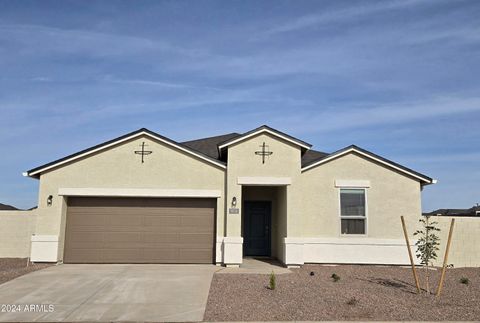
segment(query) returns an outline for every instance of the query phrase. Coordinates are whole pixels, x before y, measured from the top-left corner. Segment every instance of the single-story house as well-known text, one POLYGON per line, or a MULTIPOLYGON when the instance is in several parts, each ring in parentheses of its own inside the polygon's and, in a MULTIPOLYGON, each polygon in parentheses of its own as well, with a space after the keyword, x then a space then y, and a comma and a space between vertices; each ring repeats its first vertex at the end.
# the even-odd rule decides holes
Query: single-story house
POLYGON ((37 216, 31 248, 31 260, 71 263, 212 263, 238 267, 246 256, 273 257, 288 266, 298 266, 307 263, 357 263, 406 264, 408 259, 399 218, 402 214, 412 228, 421 215, 421 192, 424 186, 435 183, 434 179, 353 145, 329 154, 313 150, 310 144, 267 126, 262 126, 242 134, 235 133, 180 143, 146 129, 139 130, 27 171, 23 175, 40 180, 37 216))

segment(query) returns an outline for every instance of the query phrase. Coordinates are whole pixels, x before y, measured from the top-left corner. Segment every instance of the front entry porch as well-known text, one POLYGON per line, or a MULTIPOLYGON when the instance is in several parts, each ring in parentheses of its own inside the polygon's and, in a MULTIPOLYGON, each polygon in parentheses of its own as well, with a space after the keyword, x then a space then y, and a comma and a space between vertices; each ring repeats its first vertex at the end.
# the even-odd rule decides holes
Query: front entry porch
POLYGON ((242 208, 241 219, 243 243, 243 257, 269 257, 278 260, 283 263, 283 239, 286 235, 286 186, 242 186, 242 208))

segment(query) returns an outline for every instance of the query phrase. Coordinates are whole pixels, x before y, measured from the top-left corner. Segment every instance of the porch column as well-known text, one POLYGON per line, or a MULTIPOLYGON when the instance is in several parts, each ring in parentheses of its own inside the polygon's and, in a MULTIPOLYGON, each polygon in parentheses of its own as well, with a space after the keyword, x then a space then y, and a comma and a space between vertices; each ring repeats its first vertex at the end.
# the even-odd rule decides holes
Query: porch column
POLYGON ((237 184, 236 180, 227 175, 226 208, 226 235, 223 241, 223 263, 228 267, 237 267, 243 262, 243 241, 241 224, 242 204, 242 186, 237 184))

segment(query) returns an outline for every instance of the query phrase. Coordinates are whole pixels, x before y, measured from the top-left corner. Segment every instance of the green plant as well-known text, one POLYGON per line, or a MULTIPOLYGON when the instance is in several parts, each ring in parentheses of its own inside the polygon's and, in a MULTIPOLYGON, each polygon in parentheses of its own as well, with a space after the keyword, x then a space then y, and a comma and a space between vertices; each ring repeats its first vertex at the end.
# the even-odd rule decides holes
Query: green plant
POLYGON ((331 276, 331 278, 332 278, 334 282, 338 282, 340 280, 340 276, 339 276, 335 273, 334 272, 331 276))
POLYGON ((358 300, 354 297, 350 298, 347 302, 347 304, 353 306, 358 304, 358 300))
POLYGON ((276 277, 274 272, 272 271, 270 275, 269 284, 269 289, 274 290, 276 289, 276 277))
POLYGON ((440 239, 436 233, 441 230, 435 226, 439 223, 437 222, 429 222, 430 216, 426 216, 418 221, 422 224, 422 229, 415 232, 413 236, 419 236, 415 244, 417 248, 416 253, 416 257, 421 260, 421 264, 425 266, 426 274, 426 290, 428 294, 430 293, 429 284, 429 266, 433 265, 431 262, 437 258, 437 254, 440 239))
POLYGON ((467 277, 461 277, 459 281, 459 282, 463 284, 468 285, 470 281, 469 280, 467 277))

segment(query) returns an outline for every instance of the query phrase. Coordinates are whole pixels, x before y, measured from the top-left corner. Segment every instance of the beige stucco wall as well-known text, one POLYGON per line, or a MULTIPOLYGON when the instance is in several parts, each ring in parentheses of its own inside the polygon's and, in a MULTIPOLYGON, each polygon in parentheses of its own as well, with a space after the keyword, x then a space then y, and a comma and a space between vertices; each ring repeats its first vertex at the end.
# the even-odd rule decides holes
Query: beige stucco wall
MULTIPOLYGON (((242 185, 237 184, 238 177, 291 177, 293 186, 296 177, 300 175, 300 148, 279 138, 263 133, 240 142, 228 147, 227 193, 227 204, 235 197, 241 201, 242 193, 242 185), (260 150, 264 141, 269 147, 269 151, 273 152, 273 155, 266 157, 266 161, 263 165, 261 157, 253 153, 260 150)), ((227 215, 227 236, 241 236, 241 214, 242 210, 240 208, 240 215, 230 214, 227 215)))
POLYGON ((36 223, 36 217, 37 213, 35 209, 30 211, 0 211, 0 258, 5 257, 19 258, 29 257, 30 251, 30 243, 31 235, 33 234, 36 223))
POLYGON ((224 190, 225 170, 165 144, 154 140, 148 137, 139 137, 69 164, 47 172, 41 175, 40 179, 38 215, 36 233, 40 235, 59 235, 60 242, 59 249, 59 259, 61 260, 63 253, 63 236, 65 221, 65 199, 58 195, 59 188, 107 188, 182 189, 217 190, 221 191, 221 197, 217 199, 217 236, 224 236, 224 190), (145 163, 141 164, 141 157, 133 152, 139 149, 142 142, 149 146, 146 148, 154 153, 145 157, 145 163), (53 195, 53 204, 47 207, 46 202, 49 195, 53 195))
MULTIPOLYGON (((452 264, 456 267, 480 267, 480 216, 478 217, 454 217, 455 221, 450 250, 447 264, 452 264)), ((430 218, 433 221, 439 222, 438 223, 437 227, 441 229, 439 233, 440 241, 440 250, 438 253, 438 259, 433 263, 437 266, 442 266, 451 221, 452 217, 444 216, 435 216, 430 218)))
POLYGON ((289 232, 289 236, 308 237, 341 237, 340 229, 339 202, 339 188, 335 187, 335 180, 366 180, 370 181, 370 187, 366 188, 367 204, 367 232, 365 236, 371 238, 402 239, 403 235, 400 219, 401 214, 405 217, 407 224, 411 231, 417 226, 417 222, 421 213, 421 191, 419 182, 404 175, 380 165, 354 153, 350 153, 326 163, 318 167, 303 172, 296 183, 288 192, 293 195, 291 201, 298 217, 297 226, 289 232))

